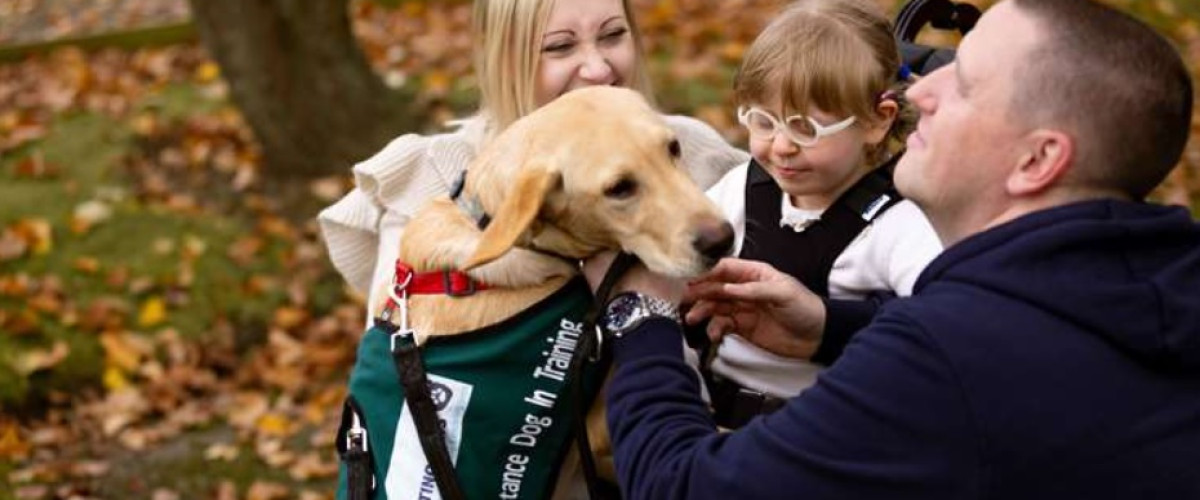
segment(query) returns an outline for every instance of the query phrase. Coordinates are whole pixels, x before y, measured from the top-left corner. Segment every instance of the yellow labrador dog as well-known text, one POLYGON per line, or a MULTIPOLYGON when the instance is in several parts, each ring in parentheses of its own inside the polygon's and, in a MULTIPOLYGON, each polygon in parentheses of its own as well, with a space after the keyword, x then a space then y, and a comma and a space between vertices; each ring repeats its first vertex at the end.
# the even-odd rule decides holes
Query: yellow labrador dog
MULTIPOLYGON (((572 91, 526 116, 495 137, 470 167, 458 202, 444 197, 430 202, 407 224, 398 256, 416 272, 458 269, 489 288, 468 296, 416 295, 408 297, 408 320, 420 343, 431 338, 475 331, 513 317, 554 293, 578 274, 578 261, 605 249, 619 249, 636 255, 650 270, 675 277, 693 277, 709 269, 731 246, 733 232, 721 213, 679 165, 680 143, 662 119, 634 90, 608 87, 594 87, 572 91), (485 213, 491 220, 481 231, 477 217, 485 213)), ((601 409, 588 418, 589 435, 598 454, 607 452, 608 440, 601 409)), ((611 477, 611 461, 601 460, 601 472, 611 477)), ((559 492, 569 481, 559 481, 559 492)))

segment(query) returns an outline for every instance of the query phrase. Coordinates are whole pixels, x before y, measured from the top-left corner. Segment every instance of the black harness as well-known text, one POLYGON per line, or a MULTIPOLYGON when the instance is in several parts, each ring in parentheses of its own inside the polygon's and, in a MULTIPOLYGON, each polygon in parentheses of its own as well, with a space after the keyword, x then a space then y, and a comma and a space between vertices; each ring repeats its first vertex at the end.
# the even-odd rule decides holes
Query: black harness
POLYGON ((754 160, 750 163, 745 192, 747 222, 740 258, 765 262, 794 277, 815 293, 828 297, 828 277, 835 261, 855 238, 876 218, 902 199, 892 183, 893 159, 865 176, 843 194, 822 214, 820 219, 801 232, 780 225, 780 208, 783 192, 765 170, 754 160))
MULTIPOLYGON (((861 232, 887 210, 903 199, 894 186, 891 174, 900 155, 896 154, 887 162, 866 175, 850 188, 823 212, 819 220, 800 232, 780 225, 780 208, 783 192, 766 171, 753 159, 750 163, 744 195, 746 206, 746 226, 740 258, 765 262, 794 277, 815 293, 824 297, 829 297, 829 275, 836 260, 861 232)), ((786 400, 741 386, 734 381, 717 377, 706 366, 703 372, 708 380, 716 424, 729 428, 740 428, 755 416, 772 412, 782 407, 786 400)), ((711 359, 711 352, 701 358, 711 359)), ((692 334, 693 346, 696 335, 692 334)))

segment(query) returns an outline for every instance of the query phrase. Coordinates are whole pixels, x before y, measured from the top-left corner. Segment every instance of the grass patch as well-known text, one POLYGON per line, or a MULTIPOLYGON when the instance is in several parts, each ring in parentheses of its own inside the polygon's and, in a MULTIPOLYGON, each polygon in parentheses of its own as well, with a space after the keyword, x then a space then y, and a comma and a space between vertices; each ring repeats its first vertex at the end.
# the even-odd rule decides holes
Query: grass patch
MULTIPOLYGON (((0 336, 0 408, 36 408, 51 392, 71 392, 99 384, 105 363, 97 335, 105 329, 150 334, 172 327, 186 340, 202 341, 218 320, 234 325, 239 346, 248 347, 261 340, 276 308, 290 301, 285 288, 295 237, 259 231, 258 215, 236 204, 221 210, 168 208, 162 202, 150 203, 138 198, 138 181, 124 167, 125 159, 141 146, 128 123, 97 114, 81 113, 59 117, 42 140, 25 146, 0 162, 0 230, 22 221, 35 221, 49 228, 49 240, 41 251, 31 251, 16 259, 0 263, 0 280, 31 282, 28 289, 0 293, 0 336), (22 360, 37 351, 46 351, 60 341, 69 347, 69 357, 31 373, 22 360), (109 215, 85 230, 80 230, 74 215, 84 204, 103 204, 109 215), (35 177, 18 174, 20 164, 36 160, 57 170, 58 174, 35 177), (254 249, 234 256, 239 245, 254 249), (107 318, 90 317, 100 307, 107 318)), ((175 121, 225 105, 204 97, 197 87, 182 84, 166 87, 138 104, 139 113, 154 113, 159 120, 175 121)), ((315 314, 333 307, 341 293, 341 282, 321 279, 311 290, 315 314)), ((203 200, 207 193, 189 193, 203 200)))
POLYGON ((0 46, 0 62, 13 62, 35 54, 45 54, 66 46, 74 46, 87 50, 94 50, 111 47, 125 49, 134 49, 143 47, 175 44, 195 40, 197 35, 195 26, 191 22, 141 28, 118 32, 89 35, 16 45, 0 46))

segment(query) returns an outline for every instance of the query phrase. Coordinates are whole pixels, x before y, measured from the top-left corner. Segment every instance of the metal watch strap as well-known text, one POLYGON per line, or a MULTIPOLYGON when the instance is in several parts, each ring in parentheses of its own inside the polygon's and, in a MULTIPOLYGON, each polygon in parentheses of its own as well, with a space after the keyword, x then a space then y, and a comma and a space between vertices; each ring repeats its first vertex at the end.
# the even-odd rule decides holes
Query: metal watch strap
POLYGON ((617 330, 610 329, 608 318, 604 321, 605 331, 614 337, 619 338, 634 329, 646 320, 655 317, 667 318, 681 324, 681 317, 676 305, 662 298, 637 292, 624 292, 613 297, 605 307, 605 316, 612 313, 611 309, 617 300, 622 300, 628 297, 635 297, 644 312, 641 317, 633 318, 632 322, 617 330))

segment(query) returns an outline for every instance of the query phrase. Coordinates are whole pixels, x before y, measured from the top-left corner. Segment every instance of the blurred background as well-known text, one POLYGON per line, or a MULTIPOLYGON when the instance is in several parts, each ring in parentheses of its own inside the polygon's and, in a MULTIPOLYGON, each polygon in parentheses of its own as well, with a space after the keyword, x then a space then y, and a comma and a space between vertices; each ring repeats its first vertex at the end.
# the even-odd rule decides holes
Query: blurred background
MULTIPOLYGON (((330 499, 337 468, 332 438, 363 317, 362 299, 349 291, 328 263, 313 217, 350 188, 349 167, 401 133, 442 131, 447 120, 469 114, 476 104, 468 35, 470 5, 467 1, 379 0, 84 0, 0 0, 0 499, 98 498, 330 499)), ((648 48, 660 108, 706 120, 743 148, 730 99, 731 78, 746 46, 784 0, 633 0, 648 48)), ((1200 75, 1200 3, 1193 0, 1108 0, 1149 23, 1176 43, 1195 75, 1200 75)), ((1196 117, 1186 158, 1154 198, 1200 209, 1200 122, 1196 117)), ((921 41, 947 46, 957 42, 949 33, 927 33, 921 41)), ((894 14, 899 1, 879 0, 894 14)))

